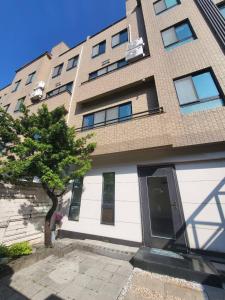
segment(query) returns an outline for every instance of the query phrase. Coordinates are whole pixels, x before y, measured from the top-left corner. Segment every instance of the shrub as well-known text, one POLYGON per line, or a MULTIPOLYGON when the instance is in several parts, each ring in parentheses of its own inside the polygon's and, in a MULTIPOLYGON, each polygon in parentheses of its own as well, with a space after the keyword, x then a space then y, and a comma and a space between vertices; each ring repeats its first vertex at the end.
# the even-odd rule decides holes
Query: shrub
POLYGON ((2 244, 0 244, 0 258, 8 257, 9 255, 9 251, 8 247, 2 244))
POLYGON ((32 253, 32 248, 28 242, 19 242, 21 243, 16 243, 8 247, 9 255, 9 256, 13 258, 25 255, 28 255, 32 253))

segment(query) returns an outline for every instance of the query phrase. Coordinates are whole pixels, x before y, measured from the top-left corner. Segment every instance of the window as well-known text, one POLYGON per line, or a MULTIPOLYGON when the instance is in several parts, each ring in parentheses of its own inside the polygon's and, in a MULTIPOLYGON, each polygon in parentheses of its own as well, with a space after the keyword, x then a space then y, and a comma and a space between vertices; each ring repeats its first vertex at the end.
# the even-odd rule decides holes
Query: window
POLYGON ((17 101, 17 102, 14 112, 20 112, 22 107, 23 102, 24 104, 25 97, 20 99, 17 101))
POLYGON ((66 91, 68 91, 70 94, 72 91, 73 82, 71 82, 67 84, 62 86, 47 93, 46 96, 48 98, 55 96, 66 91))
POLYGON ((27 85, 31 83, 32 83, 34 77, 36 73, 37 72, 32 72, 34 73, 29 74, 27 79, 26 84, 27 85))
POLYGON ((222 96, 219 91, 214 79, 211 71, 207 71, 184 77, 174 81, 177 94, 181 108, 181 110, 184 114, 193 112, 198 111, 207 110, 207 109, 219 107, 224 105, 222 96))
POLYGON ((79 58, 79 56, 75 56, 77 57, 74 57, 68 60, 67 71, 68 71, 76 67, 77 67, 78 62, 79 58))
POLYGON ((19 86, 21 82, 21 80, 19 80, 15 82, 14 87, 12 91, 12 92, 16 92, 17 91, 19 86))
POLYGON ((114 225, 114 221, 115 217, 114 218, 115 204, 115 173, 111 172, 113 173, 103 173, 103 180, 102 199, 102 204, 101 219, 101 223, 103 224, 110 225, 114 225))
POLYGON ((186 43, 196 39, 196 37, 193 31, 189 22, 190 21, 185 21, 181 23, 180 23, 169 28, 163 31, 162 32, 162 37, 165 48, 169 50, 186 43))
POLYGON ((79 221, 80 209, 82 192, 83 190, 83 178, 79 178, 75 180, 73 184, 72 195, 70 208, 69 213, 69 220, 78 221, 79 221))
POLYGON ((155 11, 156 15, 159 14, 164 11, 168 10, 168 9, 173 7, 179 4, 180 4, 180 0, 160 0, 158 1, 153 4, 154 6, 155 11))
POLYGON ((61 64, 59 65, 55 67, 54 67, 53 71, 52 78, 54 78, 60 75, 62 71, 63 65, 64 64, 61 64))
POLYGON ((89 80, 91 80, 108 73, 117 69, 121 68, 126 65, 127 65, 127 63, 125 59, 123 59, 106 67, 100 69, 89 74, 89 80))
POLYGON ((9 109, 10 105, 9 103, 8 105, 6 105, 3 107, 5 110, 6 113, 9 109))
POLYGON ((225 3, 221 3, 223 4, 218 5, 218 7, 223 17, 225 18, 225 3))
POLYGON ((82 128, 85 129, 90 129, 96 127, 102 126, 113 123, 120 122, 130 119, 132 114, 132 107, 130 102, 128 103, 122 104, 118 106, 107 109, 90 114, 83 117, 83 124, 82 128))
POLYGON ((106 47, 106 41, 104 41, 100 43, 99 44, 94 46, 92 49, 92 58, 96 57, 104 53, 105 53, 106 47))
POLYGON ((112 48, 124 43, 128 42, 128 29, 126 29, 113 36, 112 37, 112 48))

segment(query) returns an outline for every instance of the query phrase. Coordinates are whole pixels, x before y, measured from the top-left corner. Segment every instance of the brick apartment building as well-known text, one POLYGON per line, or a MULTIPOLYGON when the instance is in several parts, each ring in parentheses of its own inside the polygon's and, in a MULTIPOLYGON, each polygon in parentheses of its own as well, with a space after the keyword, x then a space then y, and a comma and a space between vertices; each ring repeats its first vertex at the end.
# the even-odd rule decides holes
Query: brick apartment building
POLYGON ((225 111, 224 103, 225 85, 225 2, 220 0, 126 0, 126 17, 83 41, 71 49, 63 42, 55 46, 50 53, 46 52, 17 70, 13 82, 0 91, 0 103, 11 114, 18 117, 22 101, 33 113, 45 102, 51 109, 64 104, 68 111, 67 120, 69 125, 75 126, 79 137, 94 132, 94 139, 97 143, 97 147, 93 155, 93 169, 84 177, 82 182, 76 182, 64 198, 63 207, 65 213, 62 229, 64 236, 83 236, 116 241, 121 243, 150 245, 155 248, 180 250, 193 249, 221 252, 225 251, 225 111))

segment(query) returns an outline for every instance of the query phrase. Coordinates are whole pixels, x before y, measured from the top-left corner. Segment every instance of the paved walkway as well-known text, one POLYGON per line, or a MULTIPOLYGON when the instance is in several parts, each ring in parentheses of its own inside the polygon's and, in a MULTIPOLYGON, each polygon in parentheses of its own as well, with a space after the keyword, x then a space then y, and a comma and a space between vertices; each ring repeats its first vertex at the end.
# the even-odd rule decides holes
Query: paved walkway
POLYGON ((38 300, 68 299, 91 300, 112 300, 118 298, 132 271, 132 267, 128 262, 94 254, 78 250, 74 250, 62 258, 51 256, 28 267, 16 273, 12 276, 0 280, 0 300, 23 300, 27 299, 38 300))
POLYGON ((12 276, 6 277, 0 280, 0 300, 69 300, 73 299, 78 300, 173 300, 225 300, 225 295, 224 290, 202 286, 198 284, 179 279, 143 271, 139 269, 133 269, 128 261, 120 260, 84 251, 84 250, 75 249, 62 257, 52 255, 22 270, 17 272, 12 276))

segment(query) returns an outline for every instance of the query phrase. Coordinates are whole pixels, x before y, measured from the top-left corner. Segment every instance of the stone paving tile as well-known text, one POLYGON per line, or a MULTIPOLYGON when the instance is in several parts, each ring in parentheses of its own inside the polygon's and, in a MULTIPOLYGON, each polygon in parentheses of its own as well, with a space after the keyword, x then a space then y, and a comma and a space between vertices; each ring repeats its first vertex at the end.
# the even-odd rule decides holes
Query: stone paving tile
POLYGON ((74 285, 85 288, 86 287, 87 287, 89 283, 92 279, 91 277, 85 274, 78 274, 75 278, 73 282, 74 284, 74 285))
POLYGON ((116 272, 119 268, 119 266, 118 265, 108 264, 107 264, 104 269, 106 271, 112 272, 116 272))
POLYGON ((112 279, 113 273, 105 270, 100 270, 100 272, 95 276, 99 279, 101 279, 106 281, 110 281, 111 277, 112 279))
POLYGON ((55 292, 49 288, 43 288, 41 291, 34 296, 33 295, 32 300, 45 300, 49 297, 54 295, 56 296, 55 292))
POLYGON ((103 287, 104 285, 104 281, 96 278, 93 278, 86 287, 91 290, 95 292, 99 292, 103 287))
POLYGON ((58 296, 63 299, 79 299, 79 297, 83 290, 83 288, 75 285, 74 285, 71 284, 67 286, 64 290, 57 294, 57 296, 58 296))

